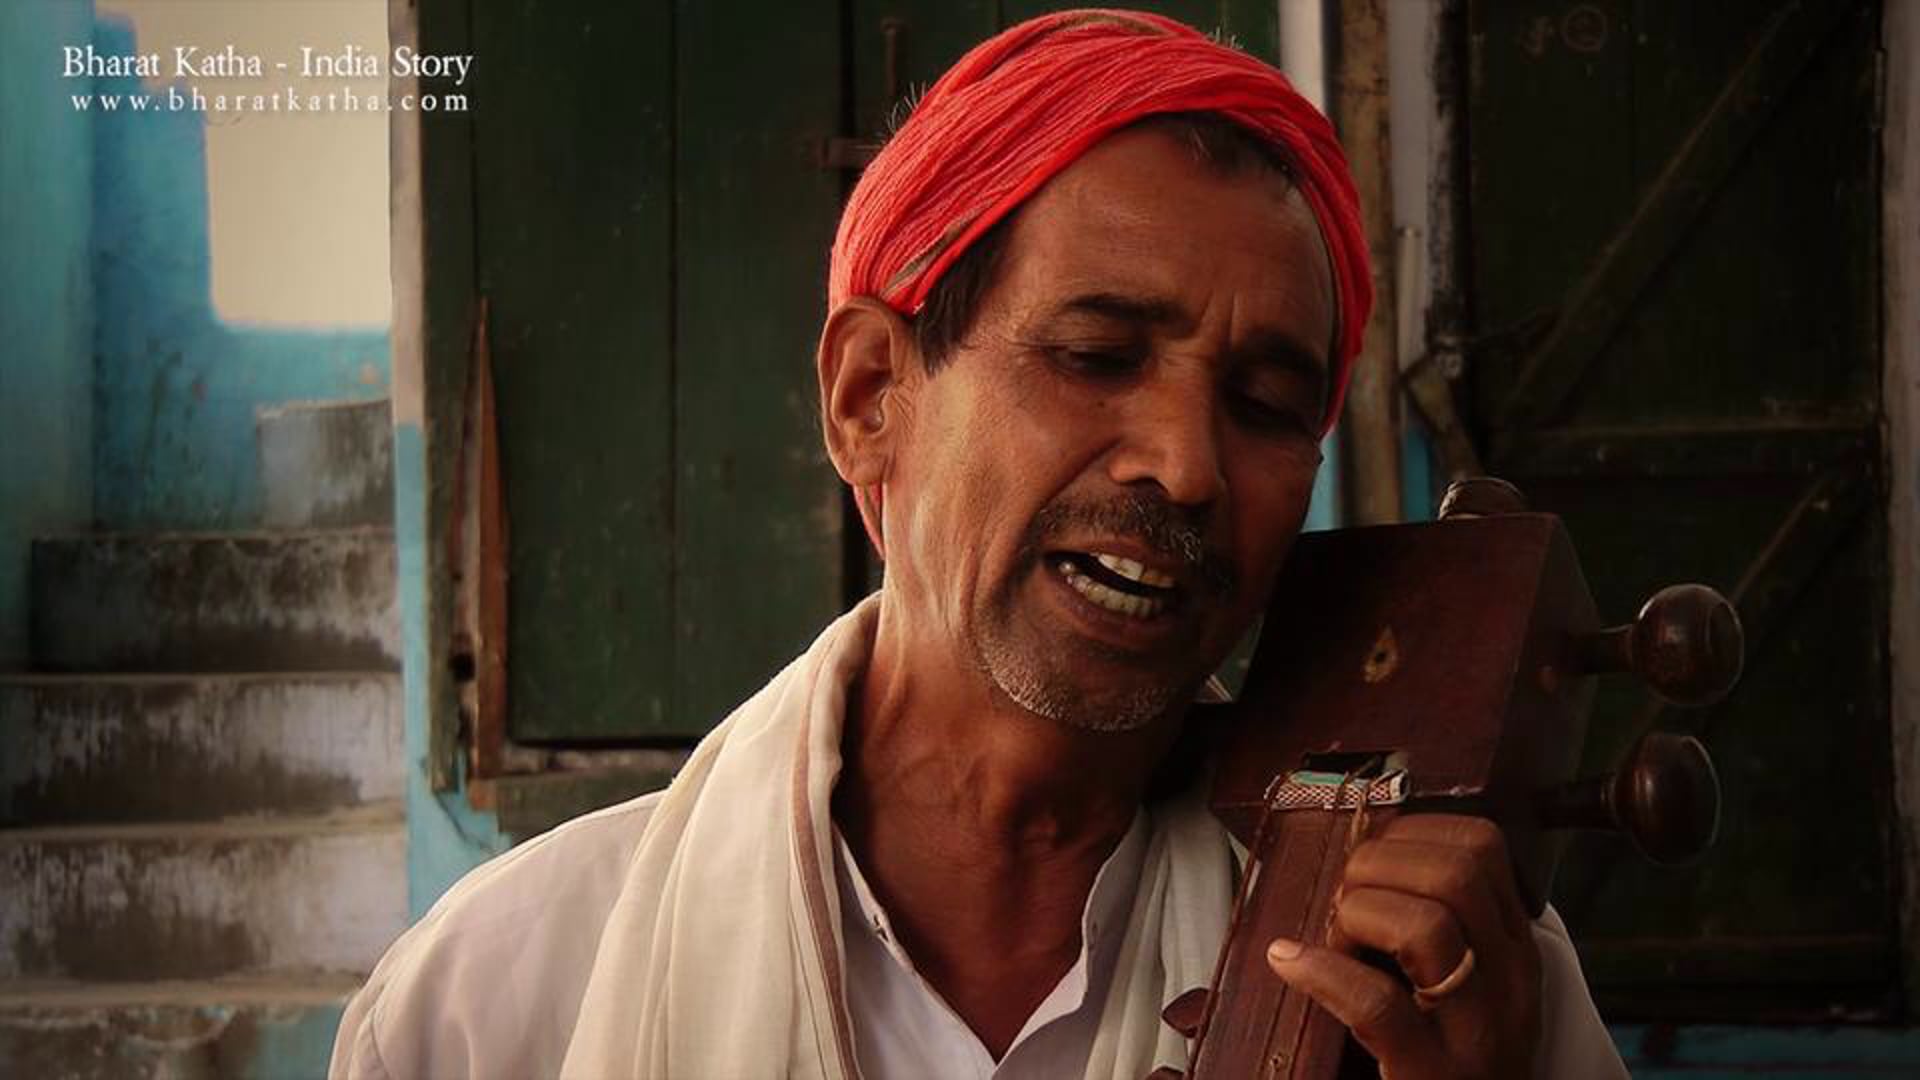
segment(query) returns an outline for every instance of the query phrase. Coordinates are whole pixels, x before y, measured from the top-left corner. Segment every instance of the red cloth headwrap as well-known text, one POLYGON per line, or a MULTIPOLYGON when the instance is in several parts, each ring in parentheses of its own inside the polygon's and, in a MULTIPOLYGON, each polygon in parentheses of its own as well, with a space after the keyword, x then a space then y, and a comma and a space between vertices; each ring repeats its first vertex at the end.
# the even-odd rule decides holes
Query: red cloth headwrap
MULTIPOLYGON (((974 48, 929 89, 906 121, 864 172, 843 213, 831 257, 829 308, 856 296, 876 297, 906 316, 916 316, 940 276, 974 241, 1105 136, 1147 115, 1177 112, 1216 112, 1280 148, 1297 167, 1299 187, 1315 216, 1330 255, 1337 297, 1338 340, 1326 428, 1336 419, 1374 296, 1366 242, 1349 167, 1328 120, 1274 69, 1175 20, 1147 13, 1083 9, 1047 15, 1017 25, 974 48)), ((868 533, 881 553, 879 488, 858 492, 868 533)))

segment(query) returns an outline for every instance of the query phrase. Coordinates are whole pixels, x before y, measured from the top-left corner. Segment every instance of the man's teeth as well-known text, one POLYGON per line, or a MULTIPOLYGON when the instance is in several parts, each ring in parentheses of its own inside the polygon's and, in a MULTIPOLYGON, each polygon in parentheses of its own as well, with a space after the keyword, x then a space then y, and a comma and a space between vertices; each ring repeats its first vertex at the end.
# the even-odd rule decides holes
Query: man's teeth
POLYGON ((1105 553, 1094 553, 1095 559, 1104 567, 1113 573, 1148 586, 1163 588, 1172 588, 1177 581, 1170 575, 1153 570, 1136 561, 1105 553))
POLYGON ((1095 580, 1078 570, 1070 560, 1061 560, 1058 567, 1068 583, 1091 602, 1110 611, 1138 618, 1152 618, 1166 609, 1167 600, 1129 595, 1095 580))

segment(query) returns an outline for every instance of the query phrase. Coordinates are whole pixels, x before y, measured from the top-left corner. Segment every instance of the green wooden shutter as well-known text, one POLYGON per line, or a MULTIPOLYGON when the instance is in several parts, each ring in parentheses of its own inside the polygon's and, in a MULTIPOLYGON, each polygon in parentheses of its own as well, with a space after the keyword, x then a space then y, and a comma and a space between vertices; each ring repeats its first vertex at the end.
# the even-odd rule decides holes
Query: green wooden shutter
POLYGON ((1605 614, 1623 622, 1655 587, 1678 580, 1705 580, 1736 599, 1748 631, 1747 677, 1728 702, 1700 713, 1661 709, 1630 683, 1607 685, 1598 702, 1589 763, 1603 769, 1649 724, 1704 735, 1718 763, 1727 801, 1720 844, 1697 866, 1651 868, 1613 837, 1578 842, 1556 893, 1609 1018, 1876 1016, 1891 1010, 1898 981, 1886 679, 1886 561, 1879 444, 1877 4, 1834 1, 1514 3, 1475 0, 1469 5, 1471 293, 1480 344, 1470 358, 1471 398, 1494 472, 1517 482, 1537 506, 1565 515, 1605 614))
POLYGON ((511 530, 509 573, 509 733, 523 741, 669 729, 673 726, 674 348, 673 306, 674 18, 665 4, 608 6, 590 15, 522 5, 470 3, 474 55, 472 109, 477 289, 488 298, 504 489, 511 530))
POLYGON ((703 732, 801 650, 841 606, 839 487, 821 449, 812 360, 840 178, 819 165, 820 146, 841 127, 838 5, 597 4, 594 8, 472 3, 475 66, 473 107, 478 287, 489 299, 506 499, 510 520, 509 734, 523 743, 687 738, 703 732))

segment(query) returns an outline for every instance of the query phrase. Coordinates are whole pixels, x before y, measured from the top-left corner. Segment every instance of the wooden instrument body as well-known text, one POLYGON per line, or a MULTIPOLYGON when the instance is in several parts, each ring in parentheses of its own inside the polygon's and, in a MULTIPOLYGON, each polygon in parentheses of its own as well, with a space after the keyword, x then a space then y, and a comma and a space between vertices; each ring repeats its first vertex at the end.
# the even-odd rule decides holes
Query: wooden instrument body
POLYGON ((1265 946, 1274 936, 1324 944, 1332 915, 1332 899, 1351 846, 1396 813, 1439 811, 1490 816, 1506 833, 1522 895, 1535 915, 1545 906, 1561 842, 1538 817, 1539 792, 1572 780, 1584 741, 1594 679, 1583 671, 1581 648, 1601 625, 1572 546, 1557 517, 1545 514, 1512 514, 1302 535, 1277 584, 1248 682, 1218 730, 1212 808, 1249 853, 1248 878, 1214 981, 1192 1068, 1194 1078, 1337 1078, 1350 1041, 1337 1021, 1285 986, 1265 965, 1265 946), (1305 767, 1340 775, 1371 757, 1405 769, 1405 803, 1364 810, 1267 808, 1275 778, 1305 767))

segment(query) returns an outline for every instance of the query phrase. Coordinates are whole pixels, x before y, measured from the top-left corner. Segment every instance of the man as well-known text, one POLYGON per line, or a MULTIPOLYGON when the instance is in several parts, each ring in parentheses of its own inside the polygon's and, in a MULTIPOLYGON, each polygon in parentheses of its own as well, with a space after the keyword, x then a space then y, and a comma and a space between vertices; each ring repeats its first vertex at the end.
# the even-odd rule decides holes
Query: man
MULTIPOLYGON (((1184 710, 1260 609, 1296 533, 1372 296, 1350 178, 1327 123, 1271 70, 1168 19, 1118 12, 1070 12, 1019 25, 973 51, 931 89, 852 195, 836 243, 818 365, 827 448, 886 560, 886 584, 707 737, 669 790, 574 822, 473 872, 391 950, 347 1012, 335 1051, 335 1076, 824 1077, 1141 1077, 1187 1064, 1187 1041, 1160 1018, 1169 1000, 1208 981, 1227 924, 1236 855, 1203 803, 1203 778, 1174 764, 1184 710)), ((1557 920, 1526 921, 1496 828, 1472 818, 1401 817, 1351 857, 1331 949, 1274 942, 1270 964, 1350 1025, 1391 1077, 1623 1077, 1557 920), (1353 958, 1362 947, 1393 956, 1404 982, 1353 958)))

